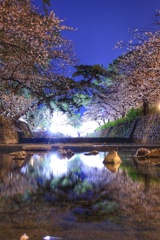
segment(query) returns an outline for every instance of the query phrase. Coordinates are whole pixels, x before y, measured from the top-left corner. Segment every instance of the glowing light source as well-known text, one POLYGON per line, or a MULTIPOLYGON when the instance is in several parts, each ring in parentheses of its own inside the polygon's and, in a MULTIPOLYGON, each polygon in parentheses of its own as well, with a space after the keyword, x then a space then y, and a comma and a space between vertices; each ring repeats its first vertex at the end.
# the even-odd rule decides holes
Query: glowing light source
POLYGON ((98 169, 102 169, 104 168, 104 164, 102 162, 102 158, 100 154, 96 155, 93 155, 87 156, 83 154, 81 154, 81 160, 83 163, 83 164, 88 166, 89 167, 97 168, 98 169))
POLYGON ((54 112, 51 124, 49 130, 50 132, 59 134, 63 134, 63 136, 74 137, 84 137, 93 132, 99 126, 97 122, 95 121, 90 121, 82 123, 81 127, 77 128, 79 129, 73 127, 69 124, 69 120, 66 114, 64 114, 60 112, 54 112))
POLYGON ((60 159, 55 155, 51 155, 50 160, 48 167, 54 176, 62 176, 62 175, 67 173, 67 172, 69 161, 67 158, 62 160, 60 159))
POLYGON ((87 121, 89 122, 84 122, 83 124, 79 130, 79 131, 82 137, 83 136, 87 136, 87 134, 89 134, 93 132, 94 132, 95 129, 99 126, 97 122, 93 121, 87 121))
POLYGON ((50 126, 49 131, 53 132, 54 133, 60 133, 66 136, 73 137, 77 137, 77 130, 70 125, 68 124, 68 120, 67 115, 60 112, 55 112, 53 115, 52 122, 50 126))
POLYGON ((58 240, 62 238, 56 237, 46 236, 42 238, 45 240, 58 240))

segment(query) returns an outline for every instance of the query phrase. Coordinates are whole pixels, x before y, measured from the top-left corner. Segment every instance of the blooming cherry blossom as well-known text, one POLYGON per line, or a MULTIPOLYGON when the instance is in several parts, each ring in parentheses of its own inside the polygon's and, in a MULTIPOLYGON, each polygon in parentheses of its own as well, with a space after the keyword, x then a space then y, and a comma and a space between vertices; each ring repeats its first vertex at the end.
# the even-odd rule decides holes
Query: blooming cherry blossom
POLYGON ((10 116, 16 116, 16 111, 6 106, 11 106, 11 104, 17 106, 18 116, 20 113, 20 108, 22 108, 22 112, 30 106, 32 105, 32 101, 28 101, 24 95, 24 91, 27 90, 34 100, 36 99, 46 100, 52 97, 53 99, 59 95, 62 96, 66 92, 70 85, 70 84, 65 77, 67 67, 73 65, 76 59, 73 45, 70 40, 68 40, 62 36, 61 32, 65 30, 73 31, 73 29, 64 25, 62 20, 58 19, 53 11, 46 15, 39 14, 36 8, 32 5, 30 0, 23 1, 15 0, 0 0, 0 81, 0 114, 10 114, 10 116), (20 100, 17 101, 16 96, 20 96, 20 100), (19 106, 19 101, 21 101, 21 106, 19 106), (50 91, 46 92, 48 88, 50 91), (54 95, 52 92, 54 89, 54 95))

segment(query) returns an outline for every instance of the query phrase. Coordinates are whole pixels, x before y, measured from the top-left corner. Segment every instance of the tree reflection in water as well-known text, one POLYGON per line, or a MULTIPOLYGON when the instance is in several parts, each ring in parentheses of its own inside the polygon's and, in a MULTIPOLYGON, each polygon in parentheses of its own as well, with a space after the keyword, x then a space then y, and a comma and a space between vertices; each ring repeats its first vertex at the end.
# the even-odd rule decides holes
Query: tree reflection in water
MULTIPOLYGON (((31 155, 23 162, 17 162, 10 158, 9 154, 1 154, 0 161, 0 196, 1 200, 0 211, 0 229, 3 234, 3 239, 13 233, 5 232, 9 228, 19 233, 23 234, 20 230, 28 230, 27 234, 31 236, 40 236, 41 238, 49 233, 53 235, 58 234, 59 237, 71 237, 70 232, 66 236, 65 228, 73 229, 69 223, 75 226, 80 222, 84 224, 94 224, 98 222, 101 224, 97 226, 99 232, 106 222, 111 226, 111 221, 115 226, 120 226, 125 219, 127 219, 126 224, 132 223, 132 228, 135 224, 144 225, 148 227, 154 226, 155 233, 158 234, 160 222, 159 211, 160 213, 160 199, 159 195, 160 179, 160 169, 154 165, 150 164, 146 165, 137 163, 130 157, 131 152, 121 151, 120 154, 122 160, 122 164, 118 166, 110 165, 105 165, 102 163, 106 153, 101 153, 95 156, 87 156, 82 153, 76 154, 70 159, 59 159, 56 154, 51 152, 31 155)), ((80 239, 75 234, 72 239, 80 239)), ((109 236, 106 229, 103 235, 109 236)), ((78 229, 82 235, 83 230, 78 229)), ((91 225, 90 233, 93 226, 91 225)))

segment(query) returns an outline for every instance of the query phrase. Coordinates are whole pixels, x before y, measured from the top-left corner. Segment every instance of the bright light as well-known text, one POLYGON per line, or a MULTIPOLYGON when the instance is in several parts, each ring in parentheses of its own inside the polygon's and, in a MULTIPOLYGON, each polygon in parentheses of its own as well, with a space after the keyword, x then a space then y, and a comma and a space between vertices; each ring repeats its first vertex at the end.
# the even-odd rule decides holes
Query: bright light
MULTIPOLYGON (((43 164, 43 167, 41 171, 41 175, 45 177, 46 179, 50 179, 50 176, 53 175, 57 177, 61 177, 63 175, 67 174, 68 168, 69 162, 70 164, 71 159, 68 160, 67 158, 63 159, 63 160, 58 157, 57 154, 50 154, 42 156, 37 154, 34 154, 31 158, 29 162, 29 165, 36 169, 39 169, 43 164)), ((23 166, 23 168, 21 168, 21 172, 25 174, 26 174, 28 170, 27 171, 27 166, 23 166)))
POLYGON ((62 238, 56 237, 47 236, 42 238, 45 240, 57 240, 62 238))
POLYGON ((54 176, 62 176, 63 174, 65 175, 67 173, 69 161, 67 158, 62 160, 58 158, 59 157, 53 154, 50 157, 50 161, 48 167, 54 176))
POLYGON ((83 136, 87 136, 87 134, 94 132, 95 129, 99 126, 97 122, 93 121, 89 121, 84 123, 83 124, 79 130, 79 131, 82 137, 83 136))
POLYGON ((78 129, 75 128, 68 124, 68 120, 69 122, 67 115, 60 112, 55 112, 53 115, 52 121, 49 130, 53 133, 60 133, 66 136, 73 137, 78 137, 80 134, 80 137, 82 137, 86 136, 91 133, 99 126, 97 122, 93 121, 90 121, 82 123, 82 126, 78 129))
POLYGON ((67 125, 55 125, 55 123, 51 125, 49 129, 51 132, 56 133, 61 133, 66 136, 76 137, 78 136, 77 134, 77 130, 71 126, 67 125))
POLYGON ((81 162, 82 160, 83 164, 89 166, 87 167, 99 168, 97 169, 102 169, 104 168, 104 164, 102 162, 101 156, 100 154, 94 155, 87 155, 87 156, 83 154, 81 154, 81 162))
POLYGON ((67 115, 60 112, 55 112, 53 115, 52 122, 50 126, 49 131, 51 131, 53 133, 61 133, 66 136, 76 137, 78 136, 77 134, 77 130, 70 125, 68 124, 68 120, 67 115))

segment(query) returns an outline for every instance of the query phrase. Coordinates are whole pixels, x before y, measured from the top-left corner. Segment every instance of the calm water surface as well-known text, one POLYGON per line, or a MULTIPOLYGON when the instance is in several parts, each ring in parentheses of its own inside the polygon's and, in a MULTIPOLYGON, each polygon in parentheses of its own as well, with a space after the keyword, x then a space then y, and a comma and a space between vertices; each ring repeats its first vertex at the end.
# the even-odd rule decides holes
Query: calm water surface
POLYGON ((134 148, 127 150, 119 150, 118 153, 123 163, 116 165, 104 165, 103 162, 107 152, 102 152, 93 156, 87 156, 83 153, 78 153, 70 158, 59 158, 56 152, 29 153, 25 160, 17 160, 5 153, 0 153, 0 239, 7 240, 12 239, 18 240, 25 233, 28 235, 30 240, 51 239, 63 239, 70 240, 91 239, 100 240, 113 239, 118 240, 122 239, 127 240, 160 240, 160 159, 154 159, 139 162, 132 157, 136 151, 134 148))

